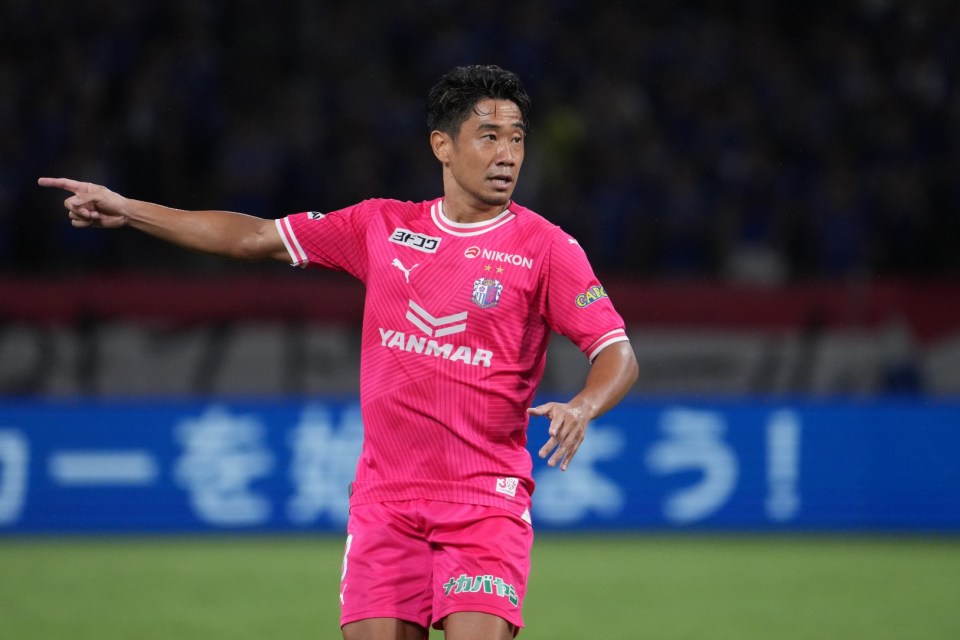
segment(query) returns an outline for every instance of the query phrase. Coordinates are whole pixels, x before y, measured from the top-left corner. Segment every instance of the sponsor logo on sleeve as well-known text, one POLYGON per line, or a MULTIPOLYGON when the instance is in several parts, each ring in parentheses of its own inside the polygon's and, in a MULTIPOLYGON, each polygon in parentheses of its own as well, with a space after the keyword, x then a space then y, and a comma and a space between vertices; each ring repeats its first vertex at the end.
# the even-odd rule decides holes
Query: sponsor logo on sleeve
POLYGON ((585 292, 577 295, 575 300, 577 307, 584 308, 604 298, 608 298, 608 295, 602 286, 598 285, 592 287, 585 292))
POLYGON ((393 232, 389 237, 389 241, 427 253, 436 253, 442 238, 429 236, 398 227, 393 232))
POLYGON ((319 220, 323 218, 324 214, 318 211, 309 211, 308 214, 308 218, 311 220, 319 220))

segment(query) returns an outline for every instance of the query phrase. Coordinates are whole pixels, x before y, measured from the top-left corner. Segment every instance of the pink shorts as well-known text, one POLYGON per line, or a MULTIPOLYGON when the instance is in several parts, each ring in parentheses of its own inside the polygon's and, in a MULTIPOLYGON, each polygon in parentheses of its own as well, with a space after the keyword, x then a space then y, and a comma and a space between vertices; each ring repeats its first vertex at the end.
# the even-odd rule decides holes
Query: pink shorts
POLYGON ((521 609, 528 579, 533 532, 531 525, 518 516, 500 508, 425 500, 412 500, 352 506, 349 518, 341 581, 341 625, 369 618, 396 618, 439 629, 445 617, 454 612, 480 612, 499 616, 519 629, 523 624, 521 609))

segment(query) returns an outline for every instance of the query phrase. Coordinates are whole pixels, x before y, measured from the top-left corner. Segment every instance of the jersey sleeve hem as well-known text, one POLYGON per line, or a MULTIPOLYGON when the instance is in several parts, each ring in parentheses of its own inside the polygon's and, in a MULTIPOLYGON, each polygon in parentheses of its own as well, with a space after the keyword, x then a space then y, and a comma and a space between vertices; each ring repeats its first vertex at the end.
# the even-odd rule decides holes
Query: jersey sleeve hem
POLYGON ((288 217, 275 220, 278 231, 290 257, 292 266, 304 266, 308 261, 307 255, 299 244, 288 217))
POLYGON ((605 334, 593 343, 586 351, 587 358, 591 364, 601 351, 612 344, 619 342, 624 342, 629 341, 624 329, 616 329, 605 334))

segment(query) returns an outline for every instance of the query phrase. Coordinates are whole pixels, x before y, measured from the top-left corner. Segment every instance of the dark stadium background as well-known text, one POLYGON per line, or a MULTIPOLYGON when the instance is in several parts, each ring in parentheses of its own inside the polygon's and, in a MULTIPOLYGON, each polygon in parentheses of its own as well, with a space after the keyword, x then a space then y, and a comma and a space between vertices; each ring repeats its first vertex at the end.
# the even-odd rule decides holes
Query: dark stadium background
POLYGON ((486 2, 234 2, 150 1, 32 2, 5 0, 0 25, 2 220, 1 266, 10 274, 194 268, 181 254, 175 261, 156 243, 119 234, 78 234, 67 230, 52 197, 34 187, 39 174, 63 173, 105 182, 125 194, 186 207, 225 207, 273 217, 309 206, 336 208, 373 195, 422 200, 439 192, 439 176, 424 137, 423 95, 440 74, 453 65, 480 61, 500 64, 518 72, 535 98, 530 156, 518 196, 581 238, 599 269, 644 279, 765 278, 776 284, 811 279, 954 277, 960 268, 958 161, 958 69, 960 13, 953 3, 876 0, 833 2, 598 2, 512 3, 509 8, 486 2), (769 273, 739 273, 738 263, 749 250, 767 253, 769 273))
MULTIPOLYGON (((203 302, 224 289, 217 277, 290 279, 294 276, 276 265, 237 265, 175 249, 134 233, 82 233, 70 228, 56 194, 36 187, 40 175, 64 175, 101 182, 126 195, 185 208, 228 208, 271 218, 306 209, 332 210, 366 197, 430 198, 440 190, 439 173, 426 143, 422 96, 440 74, 453 65, 483 61, 517 70, 534 96, 532 138, 517 197, 579 238, 632 328, 788 332, 806 347, 840 329, 885 346, 856 372, 839 371, 819 381, 805 361, 791 364, 775 385, 758 359, 749 384, 642 381, 637 390, 762 392, 959 393, 954 342, 960 321, 960 182, 959 10, 953 3, 874 0, 835 2, 551 2, 547 3, 355 2, 31 2, 4 0, 0 38, 0 318, 7 322, 94 324, 102 317, 157 315, 179 324, 243 319, 235 307, 218 314, 203 302), (177 293, 173 283, 199 279, 211 293, 177 293), (163 295, 181 302, 165 314, 150 305, 163 295)), ((318 276, 327 305, 339 323, 358 314, 355 284, 318 276)), ((0 376, 0 392, 44 395, 52 384, 12 367, 0 376)), ((250 316, 297 316, 260 301, 245 307, 250 316)), ((668 356, 660 371, 704 366, 668 356)), ((246 281, 233 283, 235 300, 257 297, 246 281)))

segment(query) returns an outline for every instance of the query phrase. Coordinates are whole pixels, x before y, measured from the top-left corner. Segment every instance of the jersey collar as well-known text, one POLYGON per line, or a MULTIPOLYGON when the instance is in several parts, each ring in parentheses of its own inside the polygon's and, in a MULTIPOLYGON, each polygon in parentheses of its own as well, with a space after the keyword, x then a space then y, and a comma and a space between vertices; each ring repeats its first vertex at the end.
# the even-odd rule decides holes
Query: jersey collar
POLYGON ((480 235, 504 225, 512 220, 517 216, 508 208, 493 219, 472 223, 461 223, 455 222, 446 217, 443 210, 443 199, 435 202, 431 207, 431 216, 438 229, 455 236, 466 237, 480 235))

